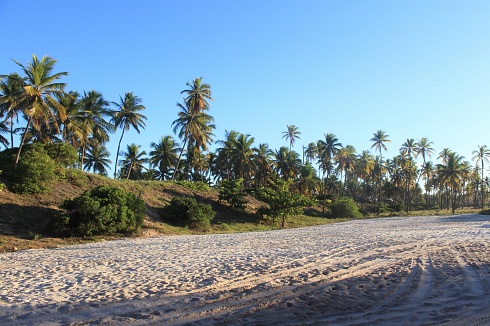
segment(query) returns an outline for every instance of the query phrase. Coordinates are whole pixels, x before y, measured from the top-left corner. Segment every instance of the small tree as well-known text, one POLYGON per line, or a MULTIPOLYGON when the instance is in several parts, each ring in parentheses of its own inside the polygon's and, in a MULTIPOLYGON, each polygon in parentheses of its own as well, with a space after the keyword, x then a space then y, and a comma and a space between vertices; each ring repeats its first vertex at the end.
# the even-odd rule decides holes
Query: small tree
POLYGON ((240 209, 244 209, 246 202, 244 198, 246 194, 242 192, 243 184, 243 179, 237 179, 239 180, 223 181, 221 182, 219 190, 219 200, 227 202, 232 207, 240 209))
POLYGON ((302 208, 311 205, 312 201, 303 195, 292 192, 292 180, 284 180, 277 178, 273 180, 272 179, 270 187, 258 189, 255 193, 256 198, 268 204, 269 208, 268 212, 273 218, 280 217, 281 219, 281 227, 285 229, 287 217, 298 215, 302 213, 302 208))

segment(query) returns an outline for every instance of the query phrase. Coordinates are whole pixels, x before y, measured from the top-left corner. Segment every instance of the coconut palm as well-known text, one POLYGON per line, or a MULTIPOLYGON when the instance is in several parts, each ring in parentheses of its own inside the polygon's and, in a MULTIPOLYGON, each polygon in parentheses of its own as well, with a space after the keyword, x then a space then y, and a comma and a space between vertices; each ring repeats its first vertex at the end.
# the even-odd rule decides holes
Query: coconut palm
POLYGON ((442 182, 448 184, 450 191, 450 196, 452 213, 456 212, 455 211, 456 205, 457 191, 464 174, 466 172, 467 168, 466 164, 463 161, 464 157, 457 154, 451 151, 446 158, 446 164, 438 164, 438 172, 442 182))
POLYGON ((472 160, 476 160, 476 164, 480 163, 481 161, 481 204, 482 210, 484 207, 484 181, 483 183, 484 177, 484 162, 488 163, 489 162, 490 154, 490 150, 486 148, 488 147, 485 145, 481 146, 478 146, 478 150, 474 150, 473 152, 474 156, 473 156, 472 160))
POLYGON ((255 169, 254 152, 252 146, 255 139, 249 135, 245 135, 240 133, 232 142, 231 152, 230 150, 231 161, 233 165, 233 169, 235 170, 234 175, 244 180, 244 184, 246 187, 251 186, 252 176, 255 169))
POLYGON ((187 82, 186 84, 189 88, 182 91, 181 90, 181 94, 185 94, 186 96, 184 100, 187 107, 190 108, 191 113, 198 114, 196 113, 201 113, 209 109, 209 105, 208 100, 213 100, 211 92, 211 86, 208 84, 202 82, 202 77, 193 79, 192 83, 187 82))
MULTIPOLYGON (((353 171, 356 158, 356 150, 352 145, 348 145, 339 149, 336 156, 338 164, 338 168, 341 174, 341 180, 342 178, 342 172, 344 172, 343 188, 344 190, 346 186, 347 182, 347 176, 349 172, 353 171)), ((343 195, 343 189, 342 193, 343 195)))
POLYGON ((171 177, 170 173, 171 169, 175 169, 177 165, 177 154, 179 151, 178 144, 174 140, 172 136, 162 136, 159 142, 157 143, 152 142, 150 146, 154 149, 150 153, 150 165, 154 167, 158 167, 159 174, 158 175, 160 180, 167 179, 171 177))
POLYGON ((124 158, 121 162, 121 176, 125 176, 127 179, 138 180, 142 178, 143 174, 143 170, 147 170, 143 165, 149 160, 145 157, 146 153, 145 151, 140 152, 141 146, 137 145, 133 143, 134 144, 127 145, 127 150, 124 154, 124 158))
POLYGON ((307 163, 306 165, 301 165, 299 169, 298 178, 296 181, 297 186, 299 189, 300 194, 305 194, 309 197, 316 193, 318 186, 320 181, 316 175, 316 171, 311 164, 307 163))
POLYGON ((9 143, 9 142, 6 138, 1 135, 3 133, 8 133, 9 131, 9 129, 6 124, 5 121, 0 121, 0 143, 4 145, 7 150, 9 143))
MULTIPOLYGON (((382 150, 386 151, 388 147, 384 144, 392 141, 388 139, 389 135, 388 135, 382 130, 378 130, 377 132, 373 134, 373 137, 369 140, 373 142, 373 144, 370 148, 374 148, 379 151, 380 155, 380 159, 379 162, 382 166, 383 163, 382 150)), ((380 211, 381 195, 381 190, 382 176, 381 172, 382 170, 380 167, 378 171, 379 172, 378 181, 378 203, 377 214, 379 215, 380 211)))
MULTIPOLYGON (((338 142, 338 138, 332 133, 328 133, 324 135, 326 140, 319 140, 317 143, 318 152, 318 156, 320 167, 323 172, 324 185, 323 188, 323 196, 325 197, 327 194, 327 182, 330 178, 330 175, 333 169, 333 165, 332 161, 335 156, 342 146, 342 144, 338 142), (325 171, 327 175, 325 179, 325 171)), ((325 206, 325 199, 323 202, 323 213, 325 206)))
MULTIPOLYGON (((429 170, 425 170, 426 163, 426 156, 430 157, 434 152, 434 149, 430 146, 434 143, 430 141, 426 137, 422 137, 418 142, 416 145, 415 152, 415 156, 422 155, 423 160, 422 167, 419 177, 419 180, 421 176, 425 175, 425 183, 424 188, 427 188, 428 176, 428 175, 424 173, 429 170)), ((426 208, 428 208, 428 195, 426 190, 426 208)))
POLYGON ((133 95, 132 91, 124 94, 124 98, 120 96, 120 103, 112 102, 117 108, 117 110, 113 112, 113 116, 110 123, 113 123, 115 129, 120 128, 122 129, 122 133, 118 145, 116 156, 116 161, 115 165, 114 178, 116 178, 119 153, 121 144, 125 131, 129 131, 131 128, 135 129, 140 134, 140 128, 144 129, 145 125, 146 116, 138 112, 143 110, 146 108, 141 104, 142 100, 137 96, 133 95))
POLYGON ((256 169, 255 173, 255 186, 258 188, 267 186, 267 180, 272 174, 272 157, 274 153, 269 147, 268 144, 262 143, 258 147, 254 149, 255 165, 256 169))
POLYGON ((293 125, 287 125, 287 131, 285 131, 284 130, 282 139, 286 139, 287 142, 288 140, 290 145, 289 147, 290 152, 292 148, 296 139, 300 139, 299 134, 300 136, 301 132, 299 132, 297 127, 293 125))
POLYGON ((24 81, 22 77, 16 73, 11 74, 6 76, 0 81, 0 117, 5 116, 9 120, 10 128, 10 145, 12 149, 14 146, 14 136, 15 132, 13 127, 15 117, 18 121, 18 114, 22 108, 18 105, 21 99, 23 92, 24 81))
POLYGON ((302 164, 298 153, 294 151, 290 151, 288 148, 283 146, 279 150, 275 152, 275 158, 274 163, 277 173, 282 176, 283 180, 293 179, 298 175, 299 169, 302 164))
MULTIPOLYGON (((178 114, 179 118, 172 123, 174 133, 178 134, 179 138, 183 139, 183 145, 178 159, 177 166, 179 166, 184 149, 190 150, 191 148, 199 151, 203 150, 203 151, 207 150, 207 146, 212 143, 212 136, 214 136, 211 130, 215 129, 215 125, 213 124, 214 118, 206 113, 195 113, 191 110, 186 101, 184 105, 177 103, 177 105, 181 110, 178 114)), ((177 170, 175 170, 171 180, 174 180, 177 170)))
POLYGON ((107 170, 111 161, 109 158, 110 154, 104 145, 102 145, 97 142, 93 142, 87 146, 85 163, 83 167, 84 171, 89 171, 93 168, 93 172, 103 175, 107 175, 107 170))
POLYGON ((17 105, 22 108, 23 112, 27 118, 27 124, 22 137, 17 154, 15 164, 15 169, 18 163, 24 142, 32 124, 39 130, 42 123, 46 124, 53 123, 53 127, 59 132, 59 127, 57 123, 57 118, 62 121, 65 119, 65 108, 58 102, 57 97, 61 95, 66 84, 58 82, 59 79, 69 74, 67 72, 53 73, 53 71, 56 60, 45 55, 40 61, 34 53, 31 61, 25 66, 14 60, 15 63, 21 67, 25 75, 24 82, 24 90, 17 105))
POLYGON ((400 149, 400 151, 405 151, 408 156, 408 162, 406 171, 408 176, 406 182, 406 186, 407 192, 405 202, 405 209, 407 213, 410 209, 411 203, 410 191, 410 187, 412 179, 411 177, 412 167, 412 153, 416 152, 417 146, 414 139, 407 139, 402 145, 400 149))

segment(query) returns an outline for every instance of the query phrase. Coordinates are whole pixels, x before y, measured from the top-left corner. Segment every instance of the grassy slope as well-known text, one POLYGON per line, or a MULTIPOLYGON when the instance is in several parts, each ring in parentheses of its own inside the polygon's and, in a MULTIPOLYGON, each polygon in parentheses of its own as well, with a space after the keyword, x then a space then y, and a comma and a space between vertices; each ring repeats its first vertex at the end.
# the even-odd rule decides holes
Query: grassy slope
MULTIPOLYGON (((62 239, 49 237, 45 228, 51 217, 58 209, 63 200, 76 197, 85 191, 99 185, 105 184, 116 185, 130 191, 139 196, 145 201, 146 209, 145 225, 137 236, 149 237, 153 236, 198 233, 187 229, 172 226, 159 221, 158 210, 169 203, 173 196, 191 196, 204 203, 211 204, 216 215, 210 232, 217 233, 254 231, 276 229, 277 225, 264 225, 253 212, 263 204, 252 197, 247 197, 247 207, 245 211, 237 210, 218 203, 218 193, 214 188, 208 191, 194 190, 172 182, 144 181, 121 181, 75 170, 69 170, 65 179, 57 184, 49 194, 21 195, 4 190, 0 194, 0 252, 12 251, 31 248, 51 248, 64 245, 111 239, 116 237, 95 237, 87 239, 71 238, 62 239)), ((293 227, 326 223, 326 218, 305 217, 291 221, 289 225, 293 227)))
MULTIPOLYGON (((20 195, 4 190, 0 194, 0 253, 10 251, 33 248, 52 248, 66 245, 114 239, 118 237, 68 238, 50 238, 47 234, 45 228, 51 217, 58 209, 63 200, 76 197, 85 191, 99 185, 106 184, 119 186, 134 193, 145 201, 146 209, 145 223, 140 234, 135 236, 144 237, 184 234, 198 234, 199 232, 172 226, 160 221, 158 211, 162 207, 168 204, 173 196, 191 196, 202 202, 211 204, 216 214, 210 233, 221 233, 259 231, 275 229, 279 228, 279 223, 266 223, 258 218, 254 213, 263 203, 249 196, 247 198, 247 207, 245 211, 233 209, 218 203, 218 192, 213 189, 206 191, 198 191, 170 182, 148 181, 121 181, 75 170, 68 170, 66 178, 57 184, 49 194, 27 195, 20 195)), ((288 227, 299 227, 344 221, 349 219, 329 219, 303 215, 288 221, 288 227)), ((407 215, 450 215, 450 211, 416 211, 407 215)), ((479 213, 481 210, 472 209, 468 210, 458 210, 457 214, 468 213, 479 213)), ((382 216, 405 215, 403 212, 395 214, 382 214, 382 216)))

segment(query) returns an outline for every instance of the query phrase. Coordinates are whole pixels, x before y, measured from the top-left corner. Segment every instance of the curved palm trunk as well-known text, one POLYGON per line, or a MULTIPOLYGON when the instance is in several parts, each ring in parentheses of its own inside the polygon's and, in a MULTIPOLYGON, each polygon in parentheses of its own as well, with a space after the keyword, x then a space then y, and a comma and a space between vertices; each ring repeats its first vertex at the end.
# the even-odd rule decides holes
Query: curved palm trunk
POLYGON ((114 173, 114 179, 116 179, 117 171, 118 160, 120 149, 121 144, 124 134, 125 130, 123 127, 123 131, 121 137, 119 141, 118 146, 116 157, 114 173))
POLYGON ((14 119, 13 115, 11 115, 10 120, 10 129, 11 143, 10 141, 11 145, 11 149, 13 149, 14 145, 13 128, 13 117, 14 119))
POLYGON ((186 135, 184 142, 184 143, 181 149, 176 166, 174 170, 174 172, 171 179, 173 181, 175 178, 175 176, 179 167, 181 161, 181 157, 185 148, 187 141, 188 137, 186 135))
POLYGON ((22 137, 21 142, 19 146, 19 149, 17 154, 15 163, 14 168, 14 172, 16 171, 18 164, 18 163, 22 149, 23 146, 25 141, 26 136, 33 118, 30 116, 28 120, 26 128, 22 137))
POLYGON ((482 159, 482 170, 481 187, 481 201, 482 205, 481 208, 484 209, 484 177, 483 179, 484 175, 483 174, 484 170, 484 166, 483 157, 482 159))
POLYGON ((128 173, 126 179, 126 180, 130 180, 129 179, 133 166, 133 162, 131 162, 128 173))

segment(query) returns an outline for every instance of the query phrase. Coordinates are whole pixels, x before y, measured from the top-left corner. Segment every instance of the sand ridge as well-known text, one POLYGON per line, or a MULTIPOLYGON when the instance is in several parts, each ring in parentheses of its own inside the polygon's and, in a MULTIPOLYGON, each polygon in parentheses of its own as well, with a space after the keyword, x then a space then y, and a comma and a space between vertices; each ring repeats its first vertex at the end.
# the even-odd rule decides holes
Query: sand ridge
POLYGON ((2 325, 77 325, 81 324, 110 325, 130 324, 139 325, 184 324, 207 325, 223 324, 312 325, 394 325, 431 325, 435 324, 490 325, 490 217, 478 215, 463 215, 448 217, 403 217, 353 221, 331 225, 256 233, 220 235, 165 237, 150 239, 132 239, 99 243, 48 250, 31 250, 0 255, 0 321, 2 325))

